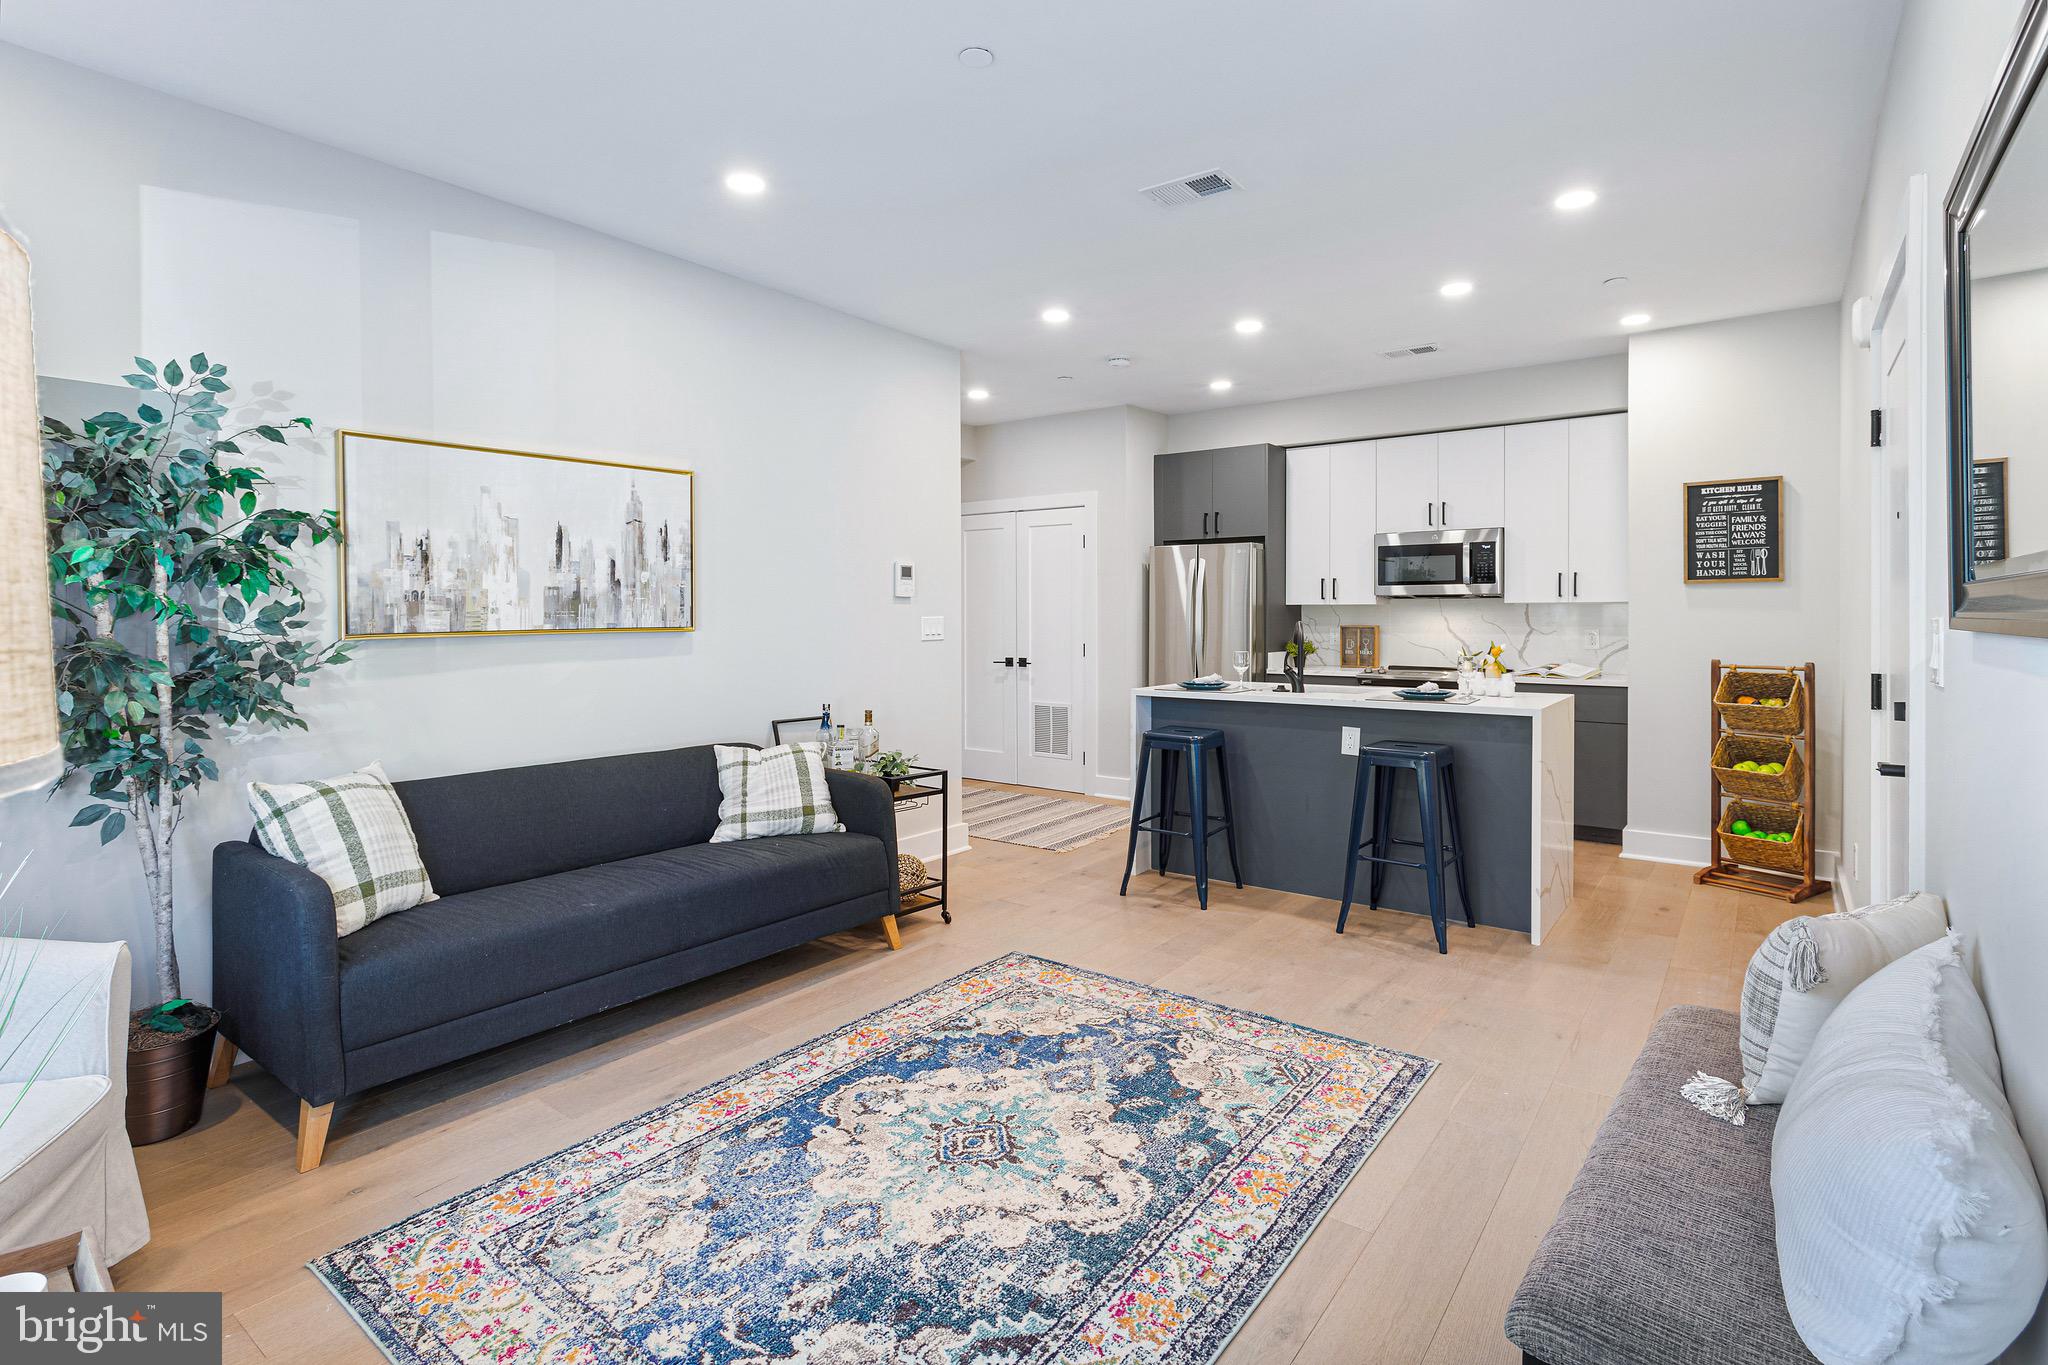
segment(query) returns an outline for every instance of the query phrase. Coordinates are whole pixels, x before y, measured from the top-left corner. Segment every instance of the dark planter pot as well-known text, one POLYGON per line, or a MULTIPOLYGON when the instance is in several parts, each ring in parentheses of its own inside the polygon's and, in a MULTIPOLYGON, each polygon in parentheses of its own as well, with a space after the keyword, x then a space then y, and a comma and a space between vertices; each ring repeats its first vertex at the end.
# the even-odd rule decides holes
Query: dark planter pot
MULTIPOLYGON (((133 1146, 154 1144, 185 1132, 198 1121, 203 1107, 206 1077, 218 1028, 218 1015, 205 1029, 189 1031, 153 1048, 141 1049, 131 1043, 127 1057, 126 1127, 133 1146)), ((149 1011, 138 1011, 132 1018, 138 1020, 149 1011)))

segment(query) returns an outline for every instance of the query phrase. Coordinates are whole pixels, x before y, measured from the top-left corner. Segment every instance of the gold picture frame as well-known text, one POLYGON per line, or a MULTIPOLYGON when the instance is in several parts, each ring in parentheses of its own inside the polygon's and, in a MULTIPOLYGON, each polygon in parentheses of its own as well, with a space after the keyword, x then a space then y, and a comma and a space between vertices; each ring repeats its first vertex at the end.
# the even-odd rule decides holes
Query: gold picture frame
MULTIPOLYGON (((505 635, 572 635, 694 632, 698 623, 696 535, 697 475, 694 470, 506 448, 381 432, 341 429, 335 433, 336 509, 342 533, 339 561, 341 638, 350 640, 447 638, 505 635), (555 624, 471 627, 476 608, 466 608, 462 628, 379 629, 409 610, 388 597, 392 585, 361 574, 363 562, 355 533, 377 518, 358 509, 351 526, 350 469, 372 442, 429 452, 457 452, 651 476, 650 485, 670 478, 686 481, 679 498, 671 487, 666 494, 681 506, 683 525, 679 538, 668 520, 659 524, 659 553, 674 570, 650 569, 648 599, 638 597, 640 576, 636 571, 631 623, 555 624), (674 573, 675 600, 667 600, 667 572, 674 573), (650 612, 675 618, 650 624, 642 619, 650 612)), ((386 546, 382 568, 430 578, 435 516, 447 517, 445 508, 411 513, 425 522, 413 536, 400 529, 386 546), (409 555, 399 547, 409 540, 417 553, 409 555)), ((606 582, 628 571, 636 558, 645 562, 646 544, 632 547, 635 511, 640 511, 638 480, 629 476, 619 531, 621 542, 606 565, 606 582)), ((537 603, 529 597, 505 608, 492 604, 485 613, 562 618, 563 610, 548 594, 560 584, 543 585, 537 603)), ((569 571, 565 552, 575 545, 565 522, 556 523, 556 561, 546 570, 550 578, 569 571)), ((513 581, 524 571, 517 567, 521 516, 505 514, 502 499, 496 509, 503 533, 512 537, 513 581)), ((558 511, 560 503, 543 490, 521 488, 518 496, 548 511, 558 511)), ((452 624, 454 607, 422 599, 416 619, 433 622, 446 610, 452 624)), ((580 618, 585 604, 580 591, 594 566, 576 564, 578 592, 573 609, 580 618)), ((490 494, 489 470, 477 470, 476 494, 490 494)), ((596 557, 594 534, 585 534, 582 545, 596 557)), ((586 502, 595 490, 575 490, 586 502)), ((401 525, 386 517, 387 529, 401 525)), ((617 610, 624 616, 627 604, 622 601, 617 610)))

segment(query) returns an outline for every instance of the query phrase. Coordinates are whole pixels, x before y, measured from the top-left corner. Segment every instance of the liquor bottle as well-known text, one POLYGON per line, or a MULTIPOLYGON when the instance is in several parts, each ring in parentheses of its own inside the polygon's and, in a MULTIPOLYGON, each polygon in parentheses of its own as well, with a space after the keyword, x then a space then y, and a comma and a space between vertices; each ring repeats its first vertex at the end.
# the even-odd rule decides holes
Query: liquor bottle
POLYGON ((850 737, 844 724, 840 724, 837 729, 829 766, 842 769, 852 769, 855 765, 855 740, 850 737))
POLYGON ((870 767, 880 751, 880 742, 878 728, 874 725, 872 709, 866 709, 864 722, 859 731, 857 748, 860 767, 864 769, 870 767))
POLYGON ((829 702, 822 706, 822 716, 814 741, 819 748, 821 760, 829 766, 832 762, 833 740, 830 706, 829 702))

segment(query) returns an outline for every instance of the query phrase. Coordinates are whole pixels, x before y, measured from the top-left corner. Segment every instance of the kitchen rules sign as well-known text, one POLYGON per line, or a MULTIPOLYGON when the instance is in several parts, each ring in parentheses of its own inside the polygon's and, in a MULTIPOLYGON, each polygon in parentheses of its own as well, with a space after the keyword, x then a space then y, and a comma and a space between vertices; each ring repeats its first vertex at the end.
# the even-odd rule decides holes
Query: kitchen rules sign
POLYGON ((1686 483, 1684 492, 1686 583, 1772 582, 1783 581, 1783 477, 1770 477, 1727 481, 1686 483))

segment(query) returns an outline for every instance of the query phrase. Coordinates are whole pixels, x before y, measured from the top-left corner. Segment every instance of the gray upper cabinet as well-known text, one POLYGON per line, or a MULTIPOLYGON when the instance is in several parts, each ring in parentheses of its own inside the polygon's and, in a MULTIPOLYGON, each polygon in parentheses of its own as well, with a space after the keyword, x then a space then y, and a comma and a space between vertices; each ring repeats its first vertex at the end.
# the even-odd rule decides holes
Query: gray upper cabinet
POLYGON ((1264 444, 1157 456, 1155 467, 1155 543, 1214 540, 1273 539, 1281 534, 1284 500, 1284 454, 1279 448, 1264 444))
POLYGON ((1213 451, 1158 455, 1155 465, 1155 543, 1209 539, 1208 526, 1214 510, 1213 493, 1213 451))

